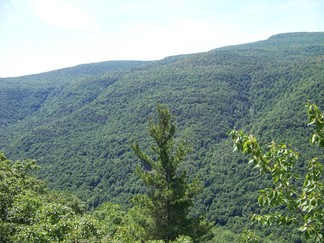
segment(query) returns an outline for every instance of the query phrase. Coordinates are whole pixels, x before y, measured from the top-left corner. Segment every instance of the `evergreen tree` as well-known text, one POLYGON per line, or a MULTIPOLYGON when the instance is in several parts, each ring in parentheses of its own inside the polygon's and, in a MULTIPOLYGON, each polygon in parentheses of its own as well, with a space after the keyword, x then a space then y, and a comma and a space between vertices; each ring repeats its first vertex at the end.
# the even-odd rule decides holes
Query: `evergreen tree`
POLYGON ((151 147, 154 155, 150 156, 141 149, 137 141, 132 144, 132 148, 137 156, 142 162, 143 167, 138 167, 137 172, 141 179, 148 188, 146 195, 138 195, 135 200, 138 204, 147 210, 148 214, 152 217, 154 224, 149 230, 152 239, 161 239, 167 241, 174 240, 180 235, 186 235, 195 240, 209 232, 210 226, 202 221, 198 218, 192 218, 188 217, 190 207, 192 206, 194 197, 197 194, 198 182, 189 183, 187 174, 185 170, 180 170, 180 165, 191 149, 182 142, 175 145, 175 133, 176 129, 175 125, 172 121, 172 117, 170 112, 165 106, 159 105, 157 109, 158 115, 157 120, 149 119, 149 130, 150 136, 154 139, 155 145, 151 147))

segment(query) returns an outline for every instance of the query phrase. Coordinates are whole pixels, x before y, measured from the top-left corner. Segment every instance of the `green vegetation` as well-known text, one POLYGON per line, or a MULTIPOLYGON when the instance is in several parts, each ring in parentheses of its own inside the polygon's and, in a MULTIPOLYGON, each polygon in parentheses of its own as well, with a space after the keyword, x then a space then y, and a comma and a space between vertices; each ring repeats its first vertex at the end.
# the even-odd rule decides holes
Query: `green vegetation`
POLYGON ((182 143, 175 145, 174 141, 176 128, 174 123, 171 120, 171 112, 160 104, 157 109, 158 113, 158 117, 156 123, 151 119, 149 123, 149 128, 150 136, 153 138, 156 145, 151 147, 154 155, 150 156, 141 149, 137 141, 133 143, 132 147, 135 153, 141 160, 143 164, 142 168, 138 168, 137 173, 148 189, 147 195, 137 195, 135 202, 141 207, 147 209, 147 216, 152 217, 153 224, 148 226, 149 237, 159 240, 161 239, 166 241, 175 240, 178 236, 183 235, 189 236, 196 242, 201 242, 207 234, 211 227, 207 222, 203 222, 200 218, 189 218, 189 210, 193 205, 193 200, 199 189, 197 183, 189 184, 186 170, 180 170, 181 164, 189 152, 189 147, 182 143))
MULTIPOLYGON (((288 148, 287 144, 276 144, 273 141, 268 147, 268 151, 263 153, 259 144, 254 136, 250 135, 244 135, 242 131, 233 130, 229 133, 234 141, 234 149, 253 156, 249 162, 259 169, 262 175, 269 173, 273 182, 272 186, 259 191, 260 195, 258 201, 260 206, 273 208, 277 211, 271 211, 267 214, 263 215, 253 215, 252 220, 268 226, 270 226, 274 223, 285 225, 292 223, 296 225, 300 231, 304 232, 306 239, 311 238, 317 242, 323 242, 324 202, 324 186, 322 172, 322 166, 316 157, 312 158, 308 163, 307 172, 303 181, 300 185, 296 182, 301 176, 296 173, 296 162, 298 158, 298 153, 288 148)), ((312 144, 317 144, 321 147, 324 147, 324 116, 315 104, 308 104, 309 125, 315 124, 316 129, 310 140, 312 144)))
MULTIPOLYGON (((1 195, 0 200, 0 241, 3 242, 141 242, 147 235, 147 230, 137 223, 141 221, 145 222, 149 227, 151 222, 147 219, 140 208, 131 208, 127 212, 122 210, 119 205, 108 203, 103 204, 99 208, 92 212, 86 212, 86 207, 79 199, 69 193, 57 192, 48 190, 42 181, 30 174, 35 170, 40 168, 32 160, 16 161, 14 162, 7 159, 4 154, 0 154, 0 191, 1 195)), ((177 235, 172 242, 192 242, 190 237, 181 235, 177 235)), ((152 240, 148 242, 165 242, 152 240)))
MULTIPOLYGON (((176 119, 178 136, 182 138, 186 134, 193 149, 180 166, 187 174, 189 183, 197 177, 201 178, 203 186, 190 209, 189 216, 206 215, 206 220, 215 224, 213 231, 218 239, 226 239, 225 234, 233 242, 240 238, 240 233, 252 231, 265 241, 280 242, 301 242, 301 237, 291 224, 286 227, 278 226, 265 229, 257 225, 250 226, 251 215, 267 213, 257 204, 258 191, 271 186, 271 179, 260 175, 246 166, 246 158, 232 153, 232 147, 226 133, 234 127, 255 134, 261 144, 274 140, 286 143, 303 152, 296 167, 297 174, 306 175, 308 166, 305 162, 318 155, 319 161, 323 161, 323 154, 319 148, 310 145, 305 138, 311 134, 311 129, 305 125, 303 105, 308 99, 321 106, 324 95, 324 33, 292 33, 273 36, 266 40, 248 44, 221 48, 202 53, 171 57, 152 62, 106 62, 79 66, 46 73, 15 78, 0 79, 0 148, 11 160, 36 159, 41 167, 32 174, 47 183, 49 190, 64 190, 82 199, 85 203, 87 210, 95 211, 106 207, 114 212, 117 218, 122 215, 119 224, 106 234, 107 240, 131 234, 131 228, 124 227, 126 222, 140 230, 142 226, 132 220, 136 213, 140 219, 141 211, 134 209, 131 200, 137 194, 147 194, 149 189, 134 172, 141 163, 130 148, 129 139, 137 137, 144 152, 149 150, 151 141, 146 132, 147 117, 153 113, 158 102, 169 106, 176 119)), ((109 223, 114 219, 101 212, 101 216, 109 223)), ((142 235, 130 236, 140 240, 142 235)))
POLYGON ((96 228, 96 222, 90 218, 85 213, 85 205, 78 199, 70 194, 48 191, 45 186, 44 182, 31 175, 31 172, 39 168, 33 160, 16 161, 14 162, 7 159, 3 153, 0 156, 0 218, 0 242, 55 242, 62 241, 75 242, 86 239, 92 240, 96 238, 99 234, 96 228))

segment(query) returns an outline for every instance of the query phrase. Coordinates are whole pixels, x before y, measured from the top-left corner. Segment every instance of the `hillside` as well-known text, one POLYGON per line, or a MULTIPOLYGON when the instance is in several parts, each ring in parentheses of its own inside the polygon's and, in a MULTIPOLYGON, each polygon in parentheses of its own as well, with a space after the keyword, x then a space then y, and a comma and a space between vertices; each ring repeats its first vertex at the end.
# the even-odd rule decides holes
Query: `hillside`
MULTIPOLYGON (((188 136, 195 149, 185 164, 192 174, 199 174, 206 186, 197 200, 196 209, 207 213, 209 219, 221 225, 226 225, 234 231, 240 231, 250 214, 258 209, 256 204, 257 190, 267 183, 243 161, 239 155, 232 153, 231 145, 226 136, 227 131, 234 127, 250 131, 268 143, 273 139, 287 142, 298 148, 307 148, 306 157, 312 155, 308 148, 308 131, 306 127, 306 114, 303 104, 308 100, 312 100, 323 108, 324 94, 324 33, 287 33, 273 36, 266 40, 253 43, 221 48, 202 53, 170 57, 157 61, 146 62, 128 61, 87 64, 36 75, 0 79, 0 150, 5 152, 11 159, 34 158, 43 167, 38 176, 47 180, 51 188, 71 191, 87 201, 92 208, 105 201, 112 201, 127 205, 130 195, 143 189, 137 178, 132 174, 138 162, 130 148, 130 139, 137 136, 142 143, 148 143, 147 128, 147 117, 154 112, 158 103, 166 104, 177 119, 178 136, 188 136)), ((304 164, 301 159, 301 171, 304 164)))

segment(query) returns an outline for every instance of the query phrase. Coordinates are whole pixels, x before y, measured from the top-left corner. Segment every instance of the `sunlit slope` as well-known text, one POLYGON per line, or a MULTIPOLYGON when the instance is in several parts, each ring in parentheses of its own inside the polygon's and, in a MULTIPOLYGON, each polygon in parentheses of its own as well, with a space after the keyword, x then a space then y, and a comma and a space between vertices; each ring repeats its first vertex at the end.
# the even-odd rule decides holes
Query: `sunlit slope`
POLYGON ((222 225, 230 225, 234 217, 245 218, 256 209, 257 190, 263 182, 237 155, 232 153, 226 134, 232 127, 243 128, 254 133, 266 142, 275 139, 288 142, 300 148, 307 147, 306 113, 303 104, 309 99, 317 102, 323 108, 324 94, 324 33, 291 33, 273 36, 267 40, 243 45, 220 48, 209 52, 171 57, 159 61, 149 62, 108 62, 84 65, 41 74, 8 79, 0 79, 0 148, 13 159, 20 158, 35 158, 42 167, 40 176, 48 181, 50 187, 73 191, 88 201, 92 207, 106 200, 127 203, 131 194, 142 189, 136 177, 132 175, 136 164, 136 159, 130 149, 129 142, 132 137, 138 137, 142 143, 148 143, 147 128, 147 119, 155 110, 157 103, 163 103, 167 105, 176 118, 179 136, 186 136, 194 146, 193 152, 186 164, 192 174, 199 174, 206 185, 197 203, 197 209, 206 211, 209 218, 222 225))

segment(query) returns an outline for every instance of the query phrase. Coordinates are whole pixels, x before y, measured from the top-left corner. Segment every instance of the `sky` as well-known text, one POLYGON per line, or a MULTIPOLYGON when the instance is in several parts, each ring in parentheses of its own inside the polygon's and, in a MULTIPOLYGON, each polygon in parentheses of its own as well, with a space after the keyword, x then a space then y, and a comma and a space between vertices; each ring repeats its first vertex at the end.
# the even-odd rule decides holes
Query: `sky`
POLYGON ((43 72, 80 64, 112 60, 158 60, 173 55, 203 52, 220 47, 264 40, 275 34, 301 31, 312 32, 324 31, 324 0, 318 0, 90 0, 0 0, 0 77, 11 77, 43 72))

